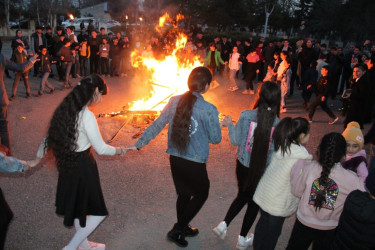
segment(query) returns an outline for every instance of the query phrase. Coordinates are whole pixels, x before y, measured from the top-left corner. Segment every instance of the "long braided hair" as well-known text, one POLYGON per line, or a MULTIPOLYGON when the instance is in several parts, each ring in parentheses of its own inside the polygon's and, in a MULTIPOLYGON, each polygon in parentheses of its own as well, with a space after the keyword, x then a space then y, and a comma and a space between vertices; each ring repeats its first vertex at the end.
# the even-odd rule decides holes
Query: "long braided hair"
POLYGON ((327 185, 330 181, 329 177, 331 170, 335 165, 337 163, 346 155, 346 142, 343 136, 339 133, 332 132, 324 136, 318 148, 318 161, 322 167, 321 175, 319 178, 319 183, 321 183, 324 188, 319 190, 317 194, 316 199, 314 206, 316 210, 321 208, 325 202, 325 198, 327 190, 327 185))
POLYGON ((255 191, 259 181, 265 171, 269 146, 271 132, 274 121, 279 115, 281 94, 280 87, 276 83, 267 81, 260 86, 260 90, 258 98, 254 104, 253 109, 257 108, 257 126, 254 132, 254 138, 247 179, 243 188, 243 191, 255 191))
POLYGON ((98 88, 99 92, 103 95, 107 94, 107 87, 103 79, 99 75, 93 74, 82 79, 79 85, 76 86, 64 99, 55 111, 50 122, 45 144, 46 150, 51 150, 55 158, 57 167, 60 173, 75 167, 75 151, 76 149, 78 118, 80 112, 84 107, 92 102, 96 88, 98 88))
POLYGON ((197 99, 193 92, 201 93, 205 91, 207 85, 210 85, 212 78, 212 76, 208 68, 204 67, 198 67, 193 69, 188 78, 188 83, 189 91, 188 91, 182 95, 178 103, 175 114, 173 119, 171 137, 171 142, 181 153, 185 152, 190 141, 190 132, 189 132, 193 107, 197 99))

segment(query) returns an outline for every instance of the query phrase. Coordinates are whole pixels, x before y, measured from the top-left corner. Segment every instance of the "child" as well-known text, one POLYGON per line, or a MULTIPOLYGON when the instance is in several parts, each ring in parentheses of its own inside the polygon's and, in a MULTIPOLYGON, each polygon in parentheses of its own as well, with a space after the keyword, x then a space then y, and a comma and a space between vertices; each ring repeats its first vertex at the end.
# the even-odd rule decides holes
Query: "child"
POLYGON ((360 126, 357 122, 350 122, 347 127, 342 134, 346 140, 347 148, 346 158, 344 164, 343 162, 343 167, 356 173, 359 178, 364 182, 368 174, 366 155, 364 148, 363 150, 364 142, 364 138, 360 126))
POLYGON ((265 78, 264 77, 263 82, 269 81, 273 81, 274 79, 275 74, 274 73, 273 68, 271 64, 270 63, 267 67, 267 72, 265 78))
POLYGON ((312 95, 315 91, 313 87, 306 88, 310 85, 310 86, 313 86, 313 83, 316 83, 318 79, 318 72, 316 69, 317 61, 312 61, 314 62, 311 62, 308 68, 307 68, 303 77, 301 80, 302 93, 302 97, 304 101, 302 106, 307 109, 310 107, 310 99, 312 95))
POLYGON ((345 202, 342 214, 341 214, 335 237, 333 241, 333 250, 346 250, 359 249, 366 250, 375 249, 375 216, 374 218, 375 210, 375 171, 370 171, 370 173, 366 179, 365 183, 366 189, 366 193, 359 190, 354 191, 349 194, 345 202))
POLYGON ((234 127, 230 116, 226 116, 222 122, 223 125, 228 127, 230 140, 232 145, 238 146, 237 155, 236 173, 238 186, 238 192, 237 196, 232 203, 223 221, 218 224, 218 226, 213 229, 214 233, 222 239, 226 237, 227 228, 231 222, 246 204, 248 205, 242 225, 240 235, 238 236, 237 249, 245 249, 252 244, 253 239, 253 235, 247 235, 258 213, 259 207, 253 200, 253 195, 258 183, 262 176, 268 164, 274 149, 272 142, 272 131, 279 121, 280 101, 280 88, 275 82, 266 82, 261 87, 258 99, 255 103, 252 110, 246 110, 242 112, 238 121, 234 127))
POLYGON ((55 88, 51 85, 48 82, 48 78, 51 72, 52 72, 51 67, 51 58, 47 51, 47 50, 46 46, 42 45, 38 48, 40 49, 39 56, 40 62, 39 67, 40 65, 40 71, 42 74, 42 78, 40 84, 40 88, 38 94, 38 96, 42 96, 44 91, 45 86, 46 86, 50 89, 49 93, 52 94, 55 90, 55 88))
POLYGON ((285 97, 289 89, 291 76, 291 71, 290 67, 291 63, 291 59, 288 57, 286 57, 283 62, 284 64, 284 70, 281 75, 278 81, 280 81, 281 93, 281 108, 280 113, 284 113, 288 110, 286 108, 285 97))
POLYGON ((240 54, 239 55, 238 50, 237 46, 234 46, 233 49, 233 53, 230 54, 229 65, 230 73, 229 77, 231 86, 230 87, 228 90, 230 91, 234 91, 238 90, 238 88, 235 80, 236 74, 239 69, 239 65, 243 63, 240 60, 239 62, 240 54))
POLYGON ((100 59, 101 71, 101 75, 104 76, 109 76, 109 57, 110 47, 108 43, 107 44, 107 39, 108 38, 104 37, 102 39, 102 44, 100 44, 99 49, 100 59))
MULTIPOLYGON (((327 66, 323 66, 321 70, 321 76, 316 84, 316 96, 315 100, 311 103, 309 112, 308 117, 309 122, 312 122, 312 119, 314 115, 316 108, 320 105, 322 109, 323 110, 328 114, 330 118, 329 125, 332 125, 337 122, 339 118, 333 114, 333 113, 330 109, 327 104, 327 100, 329 87, 329 81, 328 77, 329 67, 327 66)), ((307 89, 312 88, 310 84, 307 88, 307 89)))
POLYGON ((122 147, 112 147, 104 142, 100 133, 95 116, 89 109, 89 107, 100 103, 102 99, 102 95, 106 95, 108 90, 107 85, 101 77, 95 74, 92 74, 82 79, 64 99, 54 112, 50 122, 47 134, 39 147, 35 161, 40 161, 44 156, 47 150, 51 150, 56 160, 56 164, 59 174, 58 178, 55 205, 57 214, 64 217, 64 225, 68 227, 74 226, 76 230, 75 234, 67 246, 63 248, 64 250, 87 249, 105 249, 105 245, 98 243, 88 241, 87 237, 95 230, 108 214, 101 187, 97 164, 93 155, 91 148, 93 147, 98 154, 103 155, 125 155, 127 150, 122 147))
POLYGON ((195 236, 199 233, 198 229, 190 227, 189 223, 199 211, 204 204, 208 196, 209 190, 209 181, 206 168, 206 163, 209 153, 209 143, 218 144, 221 140, 221 129, 218 118, 218 112, 216 107, 204 100, 202 94, 208 91, 212 78, 210 71, 204 67, 196 67, 190 74, 188 80, 188 86, 190 90, 183 95, 172 97, 167 105, 162 112, 158 119, 153 122, 145 131, 142 136, 131 149, 140 149, 147 144, 160 133, 165 126, 169 123, 168 136, 168 147, 167 152, 170 156, 171 171, 178 197, 176 205, 177 211, 177 222, 167 234, 167 238, 171 241, 182 247, 186 247, 189 243, 185 240, 185 236, 195 236))
POLYGON ((87 76, 87 68, 88 60, 90 57, 90 46, 89 46, 86 38, 84 38, 79 48, 79 57, 80 71, 80 75, 84 77, 87 76))
POLYGON ((256 77, 256 73, 257 75, 259 72, 260 64, 260 60, 258 55, 257 54, 255 49, 251 47, 250 52, 246 57, 247 62, 246 69, 246 89, 241 93, 244 94, 254 94, 254 90, 253 81, 256 77))
MULTIPOLYGON (((11 101, 15 99, 17 90, 21 77, 23 78, 24 83, 26 91, 26 97, 30 99, 31 95, 29 80, 29 75, 28 77, 29 70, 28 70, 24 72, 15 72, 15 78, 13 84, 12 92, 12 96, 10 98, 11 101)), ((27 62, 28 58, 27 54, 24 51, 24 45, 18 42, 16 50, 14 50, 12 56, 10 60, 16 63, 21 64, 27 62)))
POLYGON ((213 78, 213 81, 211 85, 211 89, 213 89, 219 86, 219 83, 214 79, 214 75, 217 68, 220 67, 221 64, 225 64, 228 62, 224 62, 221 56, 221 55, 220 51, 217 50, 215 45, 214 43, 210 43, 209 48, 207 55, 204 60, 207 64, 207 66, 211 73, 213 78))
POLYGON ((274 249, 276 245, 279 236, 280 236, 285 218, 293 214, 297 209, 299 199, 291 193, 290 174, 291 170, 294 164, 300 159, 307 160, 311 160, 312 156, 307 151, 303 145, 307 144, 310 136, 310 127, 309 123, 306 119, 299 117, 295 118, 285 117, 277 126, 273 134, 273 139, 275 150, 270 163, 258 185, 253 199, 255 203, 260 206, 261 216, 255 228, 254 241, 254 249, 274 249))
POLYGON ((287 250, 297 250, 308 249, 310 244, 313 243, 313 250, 317 249, 321 250, 330 249, 343 207, 345 201, 349 193, 357 189, 364 191, 364 187, 363 183, 353 172, 345 170, 340 163, 346 155, 346 142, 344 138, 341 134, 332 132, 324 136, 319 146, 318 153, 318 162, 314 161, 308 164, 303 161, 298 161, 294 166, 291 172, 292 193, 300 199, 297 212, 297 218, 293 228, 291 236, 288 243, 287 250))

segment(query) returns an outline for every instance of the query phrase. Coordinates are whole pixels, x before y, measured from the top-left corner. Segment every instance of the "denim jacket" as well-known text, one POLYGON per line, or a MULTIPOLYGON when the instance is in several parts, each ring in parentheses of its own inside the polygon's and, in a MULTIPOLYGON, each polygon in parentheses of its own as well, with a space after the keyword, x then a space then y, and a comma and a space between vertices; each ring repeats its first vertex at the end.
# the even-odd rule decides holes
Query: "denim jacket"
MULTIPOLYGON (((251 157, 251 153, 248 148, 247 143, 248 141, 249 131, 251 127, 251 123, 253 122, 253 124, 257 122, 257 109, 253 110, 246 110, 242 112, 238 121, 235 126, 231 122, 228 127, 229 133, 229 137, 232 145, 238 146, 237 153, 237 157, 241 164, 247 167, 249 166, 250 159, 251 157)), ((274 150, 274 146, 273 142, 271 142, 267 157, 267 161, 266 165, 268 165, 270 161, 272 154, 274 150)), ((273 124, 273 128, 279 123, 279 119, 280 118, 276 117, 273 124)), ((271 136, 270 143, 272 139, 272 133, 271 136)))
POLYGON ((183 158, 192 161, 200 163, 204 163, 207 161, 209 153, 209 143, 217 144, 222 140, 221 129, 218 118, 218 112, 215 106, 205 101, 200 93, 193 92, 197 99, 194 105, 191 119, 190 132, 190 140, 186 152, 182 153, 178 151, 176 147, 171 142, 172 123, 176 111, 177 105, 182 95, 172 97, 161 113, 161 115, 145 130, 142 136, 134 146, 139 149, 146 145, 159 134, 164 127, 169 123, 168 136, 168 147, 166 152, 171 155, 183 158))
POLYGON ((13 157, 6 157, 4 153, 0 152, 0 172, 12 173, 15 172, 24 172, 27 167, 26 162, 22 161, 19 160, 13 157))

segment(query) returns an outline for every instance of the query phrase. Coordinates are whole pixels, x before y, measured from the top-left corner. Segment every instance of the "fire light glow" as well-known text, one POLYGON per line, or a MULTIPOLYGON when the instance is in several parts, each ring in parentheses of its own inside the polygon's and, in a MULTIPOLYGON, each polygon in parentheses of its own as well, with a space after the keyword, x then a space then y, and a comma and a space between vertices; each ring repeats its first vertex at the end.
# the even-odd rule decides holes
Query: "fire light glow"
MULTIPOLYGON (((188 91, 187 81, 190 73, 196 67, 203 65, 196 55, 191 61, 181 55, 181 51, 183 51, 187 42, 187 36, 181 32, 180 32, 177 37, 173 51, 163 59, 158 60, 152 56, 150 57, 143 57, 139 51, 133 51, 131 57, 133 67, 138 68, 142 66, 143 69, 149 71, 152 75, 150 80, 152 88, 148 96, 129 104, 129 110, 138 111, 145 110, 161 111, 168 101, 172 96, 182 94, 188 91)), ((161 20, 165 15, 159 19, 159 25, 164 24, 165 20, 161 20)))
POLYGON ((69 16, 70 20, 74 20, 74 16, 71 14, 67 15, 69 16))

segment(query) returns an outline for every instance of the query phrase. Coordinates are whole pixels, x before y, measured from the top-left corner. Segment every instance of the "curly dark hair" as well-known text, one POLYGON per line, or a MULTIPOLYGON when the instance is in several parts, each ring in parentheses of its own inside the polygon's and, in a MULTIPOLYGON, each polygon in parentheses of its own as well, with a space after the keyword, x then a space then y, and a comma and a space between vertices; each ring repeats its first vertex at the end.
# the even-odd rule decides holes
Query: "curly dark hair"
POLYGON ((193 110, 193 107, 197 99, 197 97, 192 93, 195 92, 201 93, 201 92, 205 91, 207 85, 210 85, 212 78, 212 76, 208 68, 204 67, 198 67, 193 69, 188 78, 188 83, 189 91, 183 94, 179 100, 173 120, 172 127, 171 138, 171 142, 181 153, 185 152, 189 143, 190 139, 190 135, 189 131, 191 122, 191 118, 193 110))
POLYGON ((55 111, 50 122, 45 144, 46 150, 51 150, 56 160, 56 164, 59 172, 63 172, 72 168, 75 166, 75 155, 77 135, 77 122, 79 113, 85 106, 90 104, 93 99, 96 88, 98 88, 99 92, 103 95, 107 94, 107 87, 103 79, 99 75, 93 74, 82 79, 78 85, 67 95, 55 111))
POLYGON ((273 134, 273 139, 274 143, 275 151, 281 150, 281 154, 284 156, 286 153, 290 153, 290 145, 293 143, 299 145, 299 140, 298 142, 299 136, 303 133, 308 134, 310 130, 310 124, 305 118, 299 117, 295 118, 287 117, 282 119, 278 125, 277 125, 273 134))
POLYGON ((321 177, 319 177, 319 181, 325 188, 317 193, 316 200, 314 206, 316 210, 321 208, 325 202, 325 197, 327 185, 329 181, 329 175, 332 169, 335 165, 337 163, 346 155, 346 142, 344 137, 339 133, 332 132, 324 136, 318 148, 317 154, 319 159, 318 161, 322 167, 321 177))
POLYGON ((243 188, 245 191, 254 192, 265 170, 267 159, 269 144, 269 139, 271 135, 272 128, 274 121, 279 115, 280 111, 281 91, 279 86, 274 82, 267 81, 258 87, 261 89, 257 100, 254 104, 253 109, 257 108, 257 127, 255 128, 253 146, 250 161, 247 179, 243 188))

